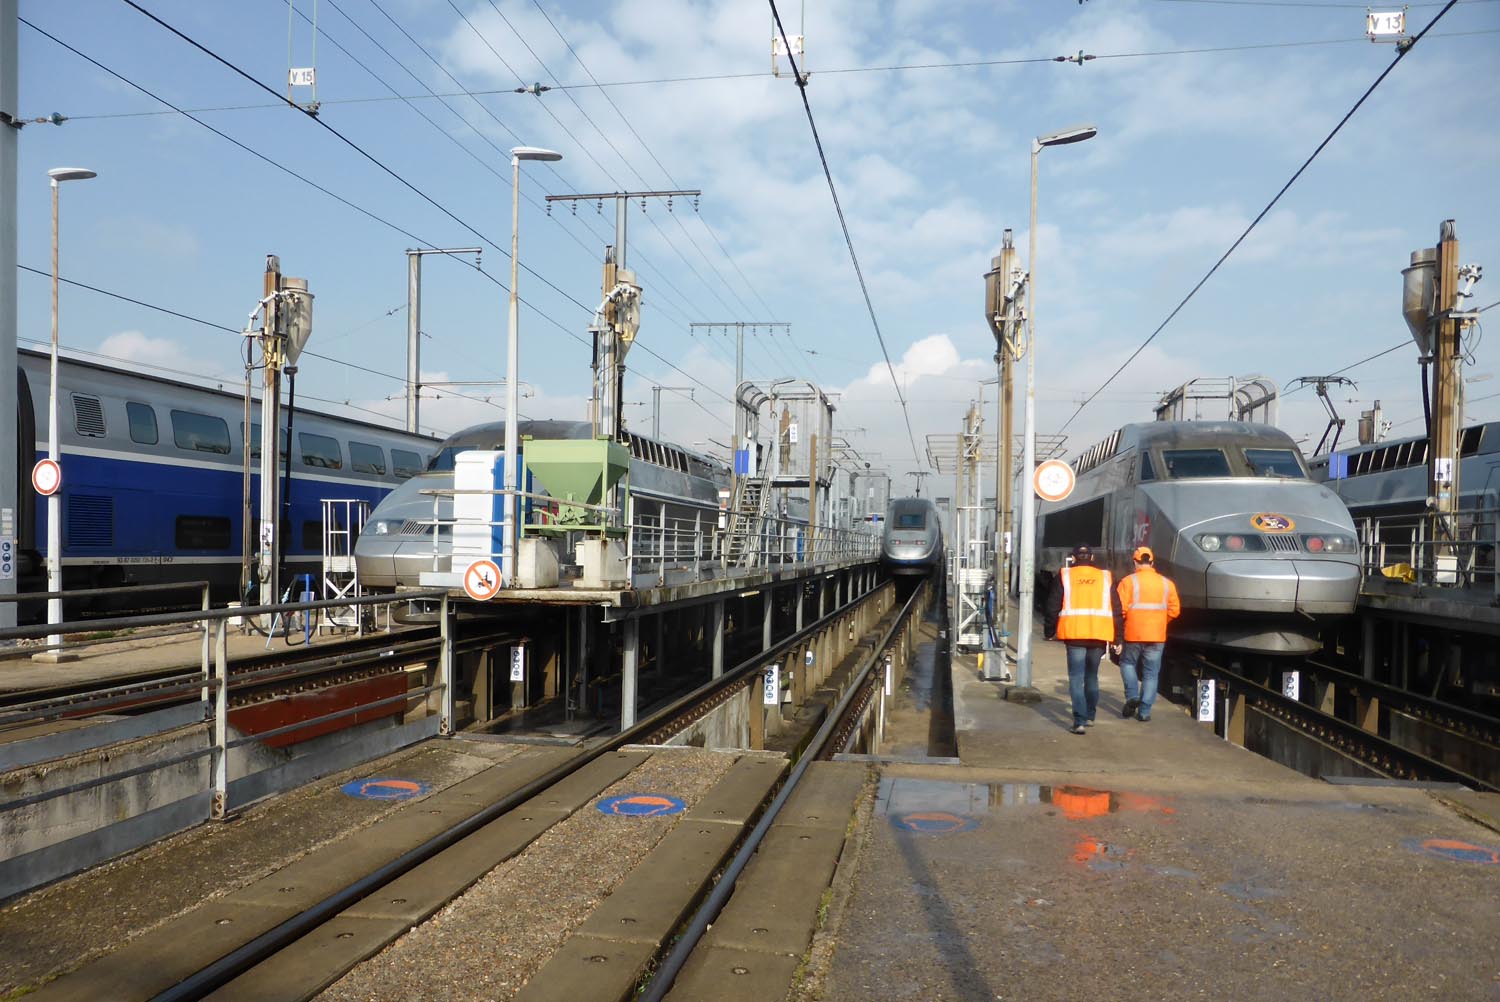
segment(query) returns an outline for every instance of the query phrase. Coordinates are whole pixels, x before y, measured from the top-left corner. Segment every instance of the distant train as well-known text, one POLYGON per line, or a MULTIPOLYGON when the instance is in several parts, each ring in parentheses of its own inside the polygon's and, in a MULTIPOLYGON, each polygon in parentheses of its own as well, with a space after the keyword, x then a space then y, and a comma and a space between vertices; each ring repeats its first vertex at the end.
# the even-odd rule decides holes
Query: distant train
POLYGON ((940 514, 935 504, 926 498, 913 497, 890 500, 883 527, 881 556, 883 563, 889 572, 896 575, 919 575, 940 572, 943 566, 944 549, 940 514))
POLYGON ((1047 584, 1075 545, 1086 543, 1105 553, 1106 565, 1119 576, 1130 572, 1134 547, 1150 545, 1159 568, 1177 583, 1184 613, 1172 631, 1172 638, 1266 654, 1298 654, 1319 649, 1319 622, 1354 612, 1361 575, 1354 524, 1344 503, 1324 485, 1314 483, 1292 438, 1274 427, 1248 423, 1195 421, 1128 424, 1076 459, 1077 485, 1067 500, 1041 504, 1038 528, 1039 585, 1047 584))
MULTIPOLYGON (((419 587, 422 571, 448 571, 450 562, 445 546, 434 546, 434 520, 445 521, 452 519, 452 496, 438 496, 435 513, 433 497, 421 491, 452 487, 455 458, 462 451, 503 449, 506 424, 502 421, 473 426, 445 439, 422 474, 397 488, 374 512, 355 549, 361 584, 379 591, 419 587)), ((628 433, 625 442, 630 452, 629 488, 637 524, 645 526, 702 521, 702 559, 711 558, 712 527, 718 525, 722 490, 727 491, 731 481, 729 468, 720 462, 672 444, 628 433)), ((519 437, 545 440, 590 438, 593 430, 589 422, 549 420, 522 421, 517 429, 519 437)), ((807 501, 794 499, 787 517, 806 521, 807 501)), ((530 508, 530 518, 540 518, 544 505, 530 508)))
MULTIPOLYGON (((63 582, 66 589, 190 580, 210 580, 219 599, 236 597, 240 582, 243 507, 242 461, 245 436, 242 395, 65 357, 59 363, 59 441, 64 478, 61 486, 63 582)), ((369 423, 297 409, 293 421, 289 507, 282 510, 289 572, 315 571, 322 552, 322 498, 378 502, 395 487, 423 470, 436 441, 369 423)), ((47 452, 48 354, 20 349, 16 432, 18 445, 17 577, 21 591, 45 590, 46 502, 28 487, 33 464, 47 452)), ((252 464, 259 464, 260 424, 249 429, 252 464)), ((259 476, 251 475, 252 523, 258 520, 259 476)))

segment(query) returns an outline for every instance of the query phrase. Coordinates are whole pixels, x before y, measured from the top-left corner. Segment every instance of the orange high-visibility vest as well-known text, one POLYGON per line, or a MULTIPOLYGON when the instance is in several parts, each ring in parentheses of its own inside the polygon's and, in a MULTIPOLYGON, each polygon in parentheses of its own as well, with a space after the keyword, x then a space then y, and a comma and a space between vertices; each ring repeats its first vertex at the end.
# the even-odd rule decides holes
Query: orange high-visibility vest
POLYGON ((1161 575, 1152 567, 1142 567, 1119 583, 1118 594, 1124 614, 1124 642, 1161 643, 1166 640, 1168 623, 1179 615, 1181 610, 1179 597, 1173 582, 1161 575))
POLYGON ((1076 565, 1063 568, 1060 573, 1063 590, 1063 604, 1059 616, 1056 635, 1063 642, 1090 640, 1108 643, 1114 641, 1114 624, 1110 598, 1111 576, 1109 571, 1086 565, 1076 565))

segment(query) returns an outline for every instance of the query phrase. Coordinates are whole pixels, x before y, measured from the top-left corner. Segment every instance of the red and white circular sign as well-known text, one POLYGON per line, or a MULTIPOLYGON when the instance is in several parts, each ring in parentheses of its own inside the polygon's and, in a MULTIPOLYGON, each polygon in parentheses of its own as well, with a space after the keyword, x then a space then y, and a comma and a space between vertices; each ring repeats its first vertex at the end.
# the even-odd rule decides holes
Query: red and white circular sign
POLYGON ((1075 484, 1075 472, 1069 464, 1060 460, 1052 459, 1039 464, 1034 472, 1033 484, 1036 493, 1043 501, 1056 502, 1066 499, 1073 491, 1075 484))
POLYGON ((492 560, 482 559, 469 564, 463 576, 463 584, 466 595, 476 601, 489 601, 501 588, 501 575, 498 567, 492 560))
POLYGON ((31 476, 32 486, 37 493, 43 496, 51 496, 59 490, 62 478, 60 466, 57 462, 49 458, 45 458, 38 461, 34 466, 31 476))

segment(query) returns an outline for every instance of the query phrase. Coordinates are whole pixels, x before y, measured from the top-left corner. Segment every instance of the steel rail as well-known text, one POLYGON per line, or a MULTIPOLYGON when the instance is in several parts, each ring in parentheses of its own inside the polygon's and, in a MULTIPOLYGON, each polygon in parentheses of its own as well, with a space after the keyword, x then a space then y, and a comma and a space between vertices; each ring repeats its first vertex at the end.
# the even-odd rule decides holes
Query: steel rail
POLYGON ((1200 654, 1190 658, 1199 673, 1210 673, 1225 684, 1226 694, 1238 690, 1246 694, 1251 705, 1330 745, 1338 751, 1392 778, 1457 783, 1479 791, 1500 792, 1499 787, 1380 737, 1361 728, 1246 678, 1230 669, 1214 664, 1200 654))
POLYGON ((1377 696, 1386 706, 1399 707, 1402 711, 1427 721, 1500 748, 1500 718, 1489 716, 1474 710, 1370 679, 1334 666, 1309 659, 1307 663, 1312 666, 1319 677, 1328 676, 1350 689, 1377 696))
POLYGON ((661 730, 664 724, 702 698, 707 690, 716 693, 725 685, 743 681, 743 676, 759 668, 764 662, 787 653, 819 625, 826 625, 879 593, 877 588, 767 650, 745 661, 713 683, 675 701, 594 748, 586 750, 456 824, 263 933, 153 997, 152 1002, 188 1002, 204 998, 249 969, 293 943, 344 910, 596 760, 627 745, 637 743, 661 730))
POLYGON ((697 910, 653 975, 639 1002, 661 1002, 664 998, 704 934, 728 901, 739 877, 759 848, 775 819, 785 805, 812 763, 819 758, 876 665, 881 663, 897 632, 909 619, 920 598, 924 596, 929 585, 925 581, 913 593, 899 613, 891 621, 865 663, 856 674, 835 708, 824 720, 780 789, 715 885, 708 897, 697 910))

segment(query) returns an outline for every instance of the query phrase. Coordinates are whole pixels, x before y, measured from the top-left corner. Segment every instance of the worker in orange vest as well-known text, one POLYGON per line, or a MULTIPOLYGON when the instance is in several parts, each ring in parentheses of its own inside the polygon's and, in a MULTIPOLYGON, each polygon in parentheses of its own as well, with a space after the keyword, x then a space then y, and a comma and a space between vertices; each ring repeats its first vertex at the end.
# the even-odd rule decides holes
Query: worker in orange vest
POLYGON ((1135 572, 1119 582, 1115 597, 1114 612, 1116 627, 1123 644, 1116 649, 1126 696, 1122 716, 1144 722, 1150 720, 1152 706, 1156 697, 1164 647, 1169 622, 1179 616, 1181 608, 1178 592, 1173 582, 1155 570, 1153 550, 1142 545, 1134 550, 1135 572))
POLYGON ((1094 725, 1099 695, 1098 667, 1105 650, 1115 640, 1115 624, 1112 612, 1110 572, 1096 566, 1092 547, 1080 544, 1072 550, 1072 565, 1061 569, 1050 591, 1045 609, 1044 636, 1062 640, 1066 648, 1074 734, 1086 734, 1086 727, 1094 725))

